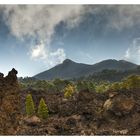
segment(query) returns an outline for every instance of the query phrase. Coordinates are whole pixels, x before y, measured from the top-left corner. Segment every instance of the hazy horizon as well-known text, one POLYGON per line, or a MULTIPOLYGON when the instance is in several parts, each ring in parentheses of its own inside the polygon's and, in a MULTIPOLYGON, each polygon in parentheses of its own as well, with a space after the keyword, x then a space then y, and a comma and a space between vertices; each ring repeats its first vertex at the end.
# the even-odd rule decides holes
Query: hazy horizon
POLYGON ((52 5, 0 5, 0 65, 0 72, 2 72, 6 75, 13 67, 17 69, 19 73, 18 76, 32 76, 36 74, 51 68, 58 64, 62 63, 67 58, 79 63, 92 64, 108 59, 124 60, 140 65, 140 6, 138 5, 52 5))

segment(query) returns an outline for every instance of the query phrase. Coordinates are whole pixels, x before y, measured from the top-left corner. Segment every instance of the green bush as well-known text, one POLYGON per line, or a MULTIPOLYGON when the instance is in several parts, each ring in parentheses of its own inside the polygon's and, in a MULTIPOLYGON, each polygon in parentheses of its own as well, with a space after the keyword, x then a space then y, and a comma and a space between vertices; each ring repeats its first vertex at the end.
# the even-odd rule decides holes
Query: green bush
POLYGON ((96 86, 95 91, 98 93, 103 93, 109 90, 110 89, 110 85, 108 84, 100 84, 96 86))
POLYGON ((133 89, 140 88, 140 76, 136 75, 132 75, 128 77, 126 77, 128 78, 123 81, 124 88, 129 89, 133 89))
POLYGON ((43 98, 41 98, 38 109, 38 113, 39 117, 43 119, 47 119, 49 114, 48 108, 43 98))
POLYGON ((29 93, 26 97, 26 114, 30 116, 32 116, 35 112, 34 102, 33 101, 31 93, 30 95, 29 93))
POLYGON ((77 89, 79 92, 83 90, 89 90, 90 92, 94 92, 95 90, 95 82, 91 81, 79 81, 75 84, 77 84, 77 89))
POLYGON ((110 89, 115 91, 121 89, 121 83, 117 82, 116 82, 112 84, 110 88, 110 89))
POLYGON ((95 90, 95 86, 96 87, 94 82, 88 82, 87 86, 89 91, 92 92, 96 91, 95 90))
POLYGON ((112 91, 113 90, 117 90, 126 89, 128 90, 133 89, 140 88, 140 76, 136 75, 133 75, 129 76, 120 82, 113 83, 111 86, 112 91))

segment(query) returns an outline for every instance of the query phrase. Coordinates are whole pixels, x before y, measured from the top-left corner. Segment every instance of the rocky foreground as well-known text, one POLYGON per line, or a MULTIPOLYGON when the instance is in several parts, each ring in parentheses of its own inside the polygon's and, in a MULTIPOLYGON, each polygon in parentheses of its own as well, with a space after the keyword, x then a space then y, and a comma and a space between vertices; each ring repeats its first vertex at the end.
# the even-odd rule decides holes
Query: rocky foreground
POLYGON ((71 99, 64 99, 63 94, 50 94, 43 91, 36 91, 31 89, 26 91, 20 91, 18 84, 16 76, 17 72, 14 68, 5 78, 0 73, 0 135, 140 135, 140 89, 131 90, 127 91, 126 90, 122 91, 114 92, 110 91, 103 94, 91 93, 88 91, 81 91, 80 93, 76 93, 71 99), (40 120, 37 116, 30 117, 30 118, 24 115, 25 109, 25 98, 28 92, 32 93, 33 98, 37 106, 41 96, 45 99, 49 109, 49 118, 45 121, 40 120))

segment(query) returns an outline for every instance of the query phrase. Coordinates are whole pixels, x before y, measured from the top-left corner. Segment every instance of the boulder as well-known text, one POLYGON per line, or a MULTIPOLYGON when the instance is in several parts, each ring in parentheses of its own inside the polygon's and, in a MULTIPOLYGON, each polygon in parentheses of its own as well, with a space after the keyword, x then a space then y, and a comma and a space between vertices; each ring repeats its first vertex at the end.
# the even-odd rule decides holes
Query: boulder
POLYGON ((109 110, 112 106, 112 100, 111 99, 107 99, 104 104, 103 107, 105 110, 109 110))
POLYGON ((124 95, 118 94, 120 95, 113 97, 115 98, 111 98, 107 100, 106 100, 103 106, 104 110, 107 111, 111 112, 116 115, 119 116, 121 116, 127 114, 131 112, 135 104, 134 99, 132 97, 128 97, 124 95))
POLYGON ((37 116, 34 116, 30 117, 26 117, 24 120, 25 124, 26 124, 30 126, 34 126, 38 125, 41 121, 40 118, 37 117, 37 116))
POLYGON ((109 98, 112 98, 116 96, 117 94, 118 96, 118 92, 110 92, 109 94, 109 98))

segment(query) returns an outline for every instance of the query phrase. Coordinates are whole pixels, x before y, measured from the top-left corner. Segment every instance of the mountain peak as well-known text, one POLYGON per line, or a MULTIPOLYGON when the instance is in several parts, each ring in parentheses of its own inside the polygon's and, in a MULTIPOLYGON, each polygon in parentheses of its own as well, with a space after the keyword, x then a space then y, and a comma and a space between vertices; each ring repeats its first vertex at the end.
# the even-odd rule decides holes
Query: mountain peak
POLYGON ((63 62, 63 64, 66 63, 72 63, 73 61, 69 59, 65 59, 63 62))
POLYGON ((102 62, 117 62, 117 60, 115 59, 108 59, 101 61, 102 62))

